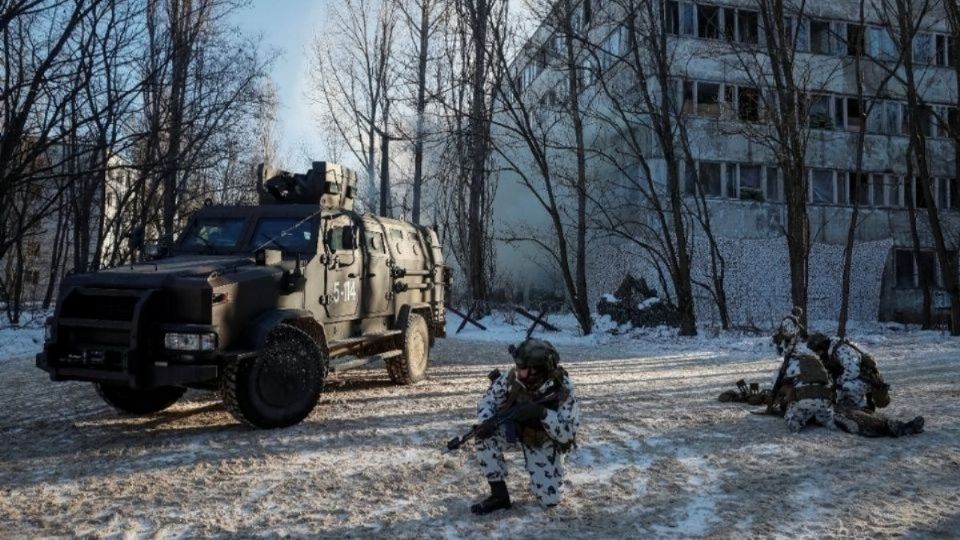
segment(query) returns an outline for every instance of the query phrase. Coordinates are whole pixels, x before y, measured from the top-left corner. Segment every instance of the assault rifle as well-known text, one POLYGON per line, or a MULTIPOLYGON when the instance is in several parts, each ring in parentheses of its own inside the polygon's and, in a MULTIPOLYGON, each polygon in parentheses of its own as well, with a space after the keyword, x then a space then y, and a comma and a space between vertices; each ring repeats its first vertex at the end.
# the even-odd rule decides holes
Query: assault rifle
MULTIPOLYGON (((463 435, 452 439, 446 443, 446 450, 451 452, 460 448, 463 444, 476 437, 478 433, 484 428, 488 426, 498 427, 512 420, 519 407, 530 402, 522 402, 514 405, 508 409, 498 412, 488 419, 481 423, 473 426, 470 431, 463 435)), ((559 402, 566 398, 566 391, 561 385, 557 384, 549 392, 531 401, 534 403, 544 405, 551 402, 559 402)))
POLYGON ((789 362, 789 359, 792 354, 793 350, 791 349, 784 354, 783 360, 776 380, 772 389, 771 390, 767 407, 763 414, 776 414, 774 411, 774 406, 778 402, 780 390, 781 390, 789 362))

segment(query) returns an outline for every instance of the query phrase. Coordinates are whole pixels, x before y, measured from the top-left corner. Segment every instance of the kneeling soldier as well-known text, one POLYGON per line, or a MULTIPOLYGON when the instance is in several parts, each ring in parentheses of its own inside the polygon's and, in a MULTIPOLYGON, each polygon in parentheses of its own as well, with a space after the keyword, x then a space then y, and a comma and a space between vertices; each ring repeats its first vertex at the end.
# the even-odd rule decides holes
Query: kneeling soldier
POLYGON ((503 452, 508 443, 519 442, 524 454, 526 468, 530 476, 530 485, 539 502, 547 508, 560 503, 562 493, 563 455, 573 443, 580 419, 579 407, 575 398, 573 384, 565 370, 558 366, 559 356, 555 348, 547 341, 536 339, 527 339, 518 346, 509 348, 517 366, 495 380, 480 400, 478 406, 478 420, 482 427, 477 433, 477 451, 481 469, 491 488, 491 496, 471 506, 471 511, 477 514, 485 514, 498 509, 510 508, 511 504, 505 481, 507 470, 503 452), (485 421, 505 412, 511 420, 497 426, 485 421))
POLYGON ((784 418, 790 431, 797 433, 809 423, 813 421, 825 427, 833 427, 833 415, 831 383, 829 375, 816 354, 808 348, 801 338, 805 337, 805 331, 799 321, 802 311, 795 307, 793 313, 782 320, 773 339, 779 353, 784 357, 772 393, 773 401, 768 411, 777 403, 785 406, 784 418))

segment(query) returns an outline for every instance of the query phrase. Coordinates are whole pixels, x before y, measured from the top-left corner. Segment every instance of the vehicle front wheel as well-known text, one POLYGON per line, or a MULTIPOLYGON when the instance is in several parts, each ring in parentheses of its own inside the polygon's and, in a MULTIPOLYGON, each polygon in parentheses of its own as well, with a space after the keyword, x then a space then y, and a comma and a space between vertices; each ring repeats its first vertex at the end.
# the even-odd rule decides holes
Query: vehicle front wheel
POLYGON ((186 393, 186 388, 167 386, 150 389, 132 389, 128 387, 101 383, 93 383, 99 396, 108 404, 121 413, 137 415, 145 415, 155 413, 167 409, 178 401, 186 393))
POLYGON ((221 379, 221 391, 226 408, 238 420, 251 426, 265 429, 291 426, 300 422, 312 411, 319 399, 328 370, 328 362, 325 354, 315 340, 302 330, 287 324, 280 324, 268 334, 263 348, 256 357, 248 358, 227 364, 221 379))
POLYGON ((411 384, 425 379, 429 358, 429 346, 430 338, 426 320, 419 314, 411 313, 408 317, 406 325, 403 329, 402 342, 402 354, 385 360, 390 380, 397 384, 411 384))

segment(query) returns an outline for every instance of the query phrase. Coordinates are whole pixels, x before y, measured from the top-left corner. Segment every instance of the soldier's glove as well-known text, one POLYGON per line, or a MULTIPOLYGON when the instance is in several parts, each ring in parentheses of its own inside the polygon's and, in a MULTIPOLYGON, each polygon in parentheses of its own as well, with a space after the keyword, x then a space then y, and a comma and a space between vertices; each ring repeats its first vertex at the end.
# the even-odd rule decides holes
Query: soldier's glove
POLYGON ((491 422, 486 422, 475 426, 475 435, 477 439, 485 439, 493 436, 496 431, 498 426, 491 422))
POLYGON ((546 409, 543 405, 532 402, 527 402, 517 406, 512 418, 518 422, 522 423, 534 420, 541 420, 546 409))

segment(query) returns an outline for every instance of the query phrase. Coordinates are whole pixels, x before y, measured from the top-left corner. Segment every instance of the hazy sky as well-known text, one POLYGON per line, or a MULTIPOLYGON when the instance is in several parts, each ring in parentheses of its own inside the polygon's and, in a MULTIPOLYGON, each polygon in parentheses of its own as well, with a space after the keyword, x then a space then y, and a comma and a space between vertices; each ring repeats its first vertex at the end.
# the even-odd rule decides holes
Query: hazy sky
POLYGON ((317 150, 315 121, 310 102, 305 95, 309 88, 310 49, 314 36, 323 26, 327 0, 254 0, 250 6, 239 11, 235 16, 235 22, 247 35, 260 36, 260 43, 264 51, 277 50, 281 56, 275 61, 272 71, 272 77, 277 86, 279 102, 277 125, 280 139, 281 152, 285 166, 297 170, 307 167, 310 158, 323 160, 323 156, 313 155, 317 150))

